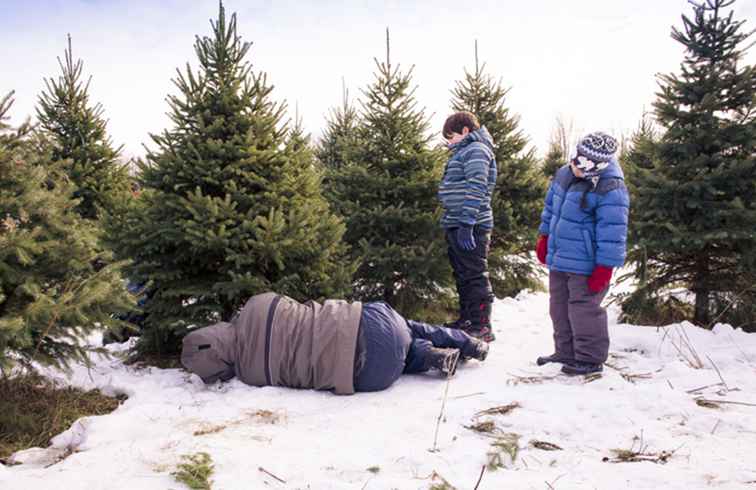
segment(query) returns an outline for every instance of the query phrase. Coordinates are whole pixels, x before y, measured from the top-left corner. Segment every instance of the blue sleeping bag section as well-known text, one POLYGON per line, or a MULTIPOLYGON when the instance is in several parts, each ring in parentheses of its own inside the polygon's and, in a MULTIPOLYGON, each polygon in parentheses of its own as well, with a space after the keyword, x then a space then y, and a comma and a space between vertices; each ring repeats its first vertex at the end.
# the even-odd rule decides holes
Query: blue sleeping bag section
POLYGON ((355 385, 355 391, 362 392, 383 390, 387 388, 401 376, 404 370, 406 357, 412 340, 411 332, 404 318, 384 302, 369 302, 363 304, 357 352, 357 362, 360 366, 356 368, 355 385))

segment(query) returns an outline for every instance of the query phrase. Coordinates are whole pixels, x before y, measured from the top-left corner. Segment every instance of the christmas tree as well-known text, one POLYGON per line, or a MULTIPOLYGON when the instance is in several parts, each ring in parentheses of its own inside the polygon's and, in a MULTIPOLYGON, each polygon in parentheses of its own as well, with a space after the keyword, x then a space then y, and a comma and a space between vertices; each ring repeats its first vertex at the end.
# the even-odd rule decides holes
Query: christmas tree
POLYGON ((552 179, 558 169, 567 163, 568 157, 563 152, 562 147, 557 143, 551 140, 547 152, 541 167, 542 173, 546 179, 552 179))
POLYGON ((648 258, 646 264, 636 261, 636 265, 645 267, 645 287, 649 296, 661 296, 672 287, 684 286, 696 296, 692 320, 702 326, 709 326, 715 321, 725 321, 735 312, 751 311, 750 319, 741 318, 741 326, 754 325, 753 281, 747 282, 743 278, 753 278, 756 262, 756 70, 741 63, 748 46, 747 41, 751 33, 743 30, 744 21, 734 19, 732 11, 726 12, 734 0, 708 0, 693 6, 693 17, 683 16, 683 29, 672 28, 672 37, 686 48, 680 73, 660 76, 660 91, 654 104, 654 116, 662 132, 657 140, 647 138, 635 146, 635 160, 630 177, 631 189, 634 195, 632 229, 648 258))
POLYGON ((27 123, 13 131, 3 122, 13 101, 9 95, 0 100, 0 250, 0 367, 6 369, 12 361, 37 362, 65 368, 71 360, 87 362, 85 336, 97 327, 113 325, 112 314, 127 309, 132 303, 120 280, 119 267, 123 264, 113 264, 95 268, 93 264, 112 262, 107 254, 98 251, 98 235, 93 224, 79 215, 76 208, 77 201, 70 198, 74 188, 65 178, 59 178, 57 164, 52 160, 56 147, 32 135, 32 129, 27 123))
POLYGON ((342 104, 331 110, 326 122, 326 126, 316 152, 316 156, 326 170, 333 169, 337 170, 354 159, 359 140, 358 130, 360 123, 359 112, 350 100, 345 86, 343 92, 342 104))
POLYGON ((450 284, 451 276, 439 222, 440 215, 436 193, 444 156, 439 150, 430 148, 429 125, 423 110, 418 109, 412 86, 412 67, 405 72, 391 62, 388 30, 386 61, 375 61, 377 67, 374 82, 365 90, 357 136, 358 144, 350 161, 328 174, 333 205, 344 218, 347 226, 346 240, 352 247, 354 259, 363 259, 355 277, 357 298, 384 300, 407 315, 438 301, 443 296, 442 288, 450 284))
POLYGON ((263 72, 255 73, 246 59, 250 45, 239 37, 235 13, 228 20, 221 2, 217 21, 211 21, 212 36, 198 37, 194 45, 200 67, 196 72, 188 68, 174 80, 180 94, 168 97, 174 127, 152 138, 156 147, 140 167, 144 189, 125 227, 123 254, 133 259, 132 275, 147 284, 151 297, 146 306, 148 335, 143 335, 141 346, 144 350, 174 350, 187 327, 230 318, 249 296, 271 290, 302 300, 343 295, 350 273, 349 262, 342 260, 344 225, 330 211, 320 189, 320 180, 310 148, 301 130, 292 130, 285 121, 286 106, 271 99, 272 88, 263 72))
POLYGON ((497 181, 492 200, 495 227, 492 236, 489 264, 493 289, 498 296, 513 296, 524 288, 538 288, 538 275, 536 263, 529 257, 534 247, 546 186, 534 148, 527 149, 528 140, 519 127, 519 116, 512 115, 504 103, 508 90, 484 71, 486 66, 478 63, 477 41, 475 47, 475 69, 472 73, 465 70, 464 79, 456 83, 451 104, 453 111, 469 111, 476 115, 481 124, 487 128, 493 139, 498 171, 497 181))
POLYGON ((119 162, 121 147, 116 148, 108 135, 102 105, 90 103, 88 90, 91 78, 84 82, 82 78, 83 60, 74 61, 70 35, 63 60, 58 59, 62 74, 56 79, 45 79, 46 90, 39 96, 37 114, 41 129, 53 146, 52 162, 65 162, 65 171, 74 185, 73 197, 79 200, 76 210, 85 218, 94 219, 100 217, 102 211, 111 212, 116 205, 129 191, 130 184, 127 166, 119 162))

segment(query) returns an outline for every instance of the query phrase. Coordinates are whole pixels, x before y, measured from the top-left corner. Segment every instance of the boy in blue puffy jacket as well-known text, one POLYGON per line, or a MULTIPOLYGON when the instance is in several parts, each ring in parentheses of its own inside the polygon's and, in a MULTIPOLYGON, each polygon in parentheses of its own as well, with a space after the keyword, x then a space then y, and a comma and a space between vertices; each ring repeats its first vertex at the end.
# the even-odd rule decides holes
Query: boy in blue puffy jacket
POLYGON ((623 265, 626 252, 626 241, 629 207, 629 198, 622 171, 615 157, 618 145, 616 139, 604 133, 596 132, 583 137, 578 144, 576 154, 569 164, 560 168, 556 173, 546 197, 536 250, 539 261, 549 267, 550 315, 553 323, 555 351, 552 355, 537 358, 537 365, 553 362, 562 363, 562 372, 572 375, 600 372, 608 355, 609 341, 606 310, 600 305, 607 292, 613 269, 623 265))
POLYGON ((444 209, 441 225, 445 230, 448 254, 456 282, 459 298, 460 316, 457 321, 446 326, 461 329, 473 336, 489 342, 495 340, 490 321, 493 298, 488 269, 488 259, 493 221, 491 198, 497 178, 497 167, 494 154, 494 142, 485 127, 481 127, 476 117, 471 112, 457 112, 446 119, 442 135, 447 139, 450 155, 437 193, 444 209))

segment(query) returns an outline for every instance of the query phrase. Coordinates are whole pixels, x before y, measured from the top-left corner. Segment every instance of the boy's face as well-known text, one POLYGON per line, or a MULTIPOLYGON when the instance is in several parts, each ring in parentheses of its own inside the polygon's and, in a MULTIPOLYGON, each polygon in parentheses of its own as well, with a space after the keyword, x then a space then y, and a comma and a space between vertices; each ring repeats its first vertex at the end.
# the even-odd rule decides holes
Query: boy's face
POLYGON ((572 162, 570 162, 570 166, 573 173, 577 178, 583 178, 585 177, 585 173, 580 169, 572 162))
POLYGON ((447 140, 448 145, 452 145, 460 142, 468 133, 469 135, 469 129, 466 127, 464 127, 461 133, 452 132, 451 136, 448 137, 447 140))

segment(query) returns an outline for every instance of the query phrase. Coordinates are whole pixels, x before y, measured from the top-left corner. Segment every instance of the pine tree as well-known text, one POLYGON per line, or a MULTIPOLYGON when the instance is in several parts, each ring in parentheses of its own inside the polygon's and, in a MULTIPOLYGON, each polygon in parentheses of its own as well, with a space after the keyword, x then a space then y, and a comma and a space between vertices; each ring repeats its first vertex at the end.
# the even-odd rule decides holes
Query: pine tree
POLYGON ((353 162, 359 139, 358 130, 360 123, 359 112, 350 100, 346 87, 343 88, 342 105, 332 109, 326 121, 326 127, 320 140, 316 152, 316 156, 326 170, 333 169, 338 170, 348 162, 353 162))
POLYGON ((375 60, 377 70, 374 81, 363 92, 362 112, 358 129, 358 143, 352 160, 330 174, 334 208, 345 218, 347 226, 346 240, 352 247, 354 259, 363 259, 355 276, 356 296, 362 299, 385 300, 404 314, 412 314, 442 298, 442 288, 451 284, 451 277, 439 222, 440 215, 436 193, 444 156, 439 150, 430 148, 429 125, 423 110, 418 109, 412 86, 412 68, 404 72, 391 62, 387 30, 387 44, 386 61, 375 60))
POLYGON ((211 21, 213 35, 196 38, 195 47, 200 69, 196 72, 188 68, 174 80, 181 94, 168 97, 174 128, 152 137, 156 147, 139 167, 144 188, 134 212, 128 215, 121 253, 133 259, 132 275, 149 284, 150 298, 146 307, 148 333, 142 337, 141 349, 170 351, 178 348, 178 340, 189 325, 229 319, 249 296, 271 290, 302 300, 342 295, 349 281, 349 262, 342 261, 344 225, 330 211, 320 189, 320 175, 316 172, 311 150, 300 130, 292 130, 284 120, 287 106, 273 101, 265 73, 254 73, 245 58, 251 45, 238 35, 235 13, 228 20, 221 2, 217 21, 211 21))
POLYGON ((107 123, 101 103, 91 105, 88 94, 91 77, 84 83, 82 79, 83 63, 81 59, 74 61, 70 34, 63 61, 57 58, 62 72, 58 79, 45 79, 46 90, 39 96, 37 114, 42 131, 53 144, 52 162, 66 162, 65 169, 74 185, 73 197, 80 200, 76 210, 85 218, 96 219, 101 215, 101 211, 112 212, 116 203, 128 193, 130 184, 127 166, 119 162, 122 147, 114 147, 106 129, 107 123))
POLYGON ((557 143, 551 140, 547 153, 541 166, 542 173, 545 178, 549 179, 553 178, 558 169, 567 163, 567 157, 563 152, 561 146, 557 143))
MULTIPOLYGON (((743 31, 743 21, 738 21, 724 11, 733 4, 733 0, 707 0, 701 4, 693 4, 693 18, 683 15, 684 30, 672 28, 672 37, 684 46, 686 53, 679 73, 660 76, 660 91, 654 104, 654 116, 662 131, 658 141, 646 141, 643 147, 636 147, 644 163, 633 167, 631 187, 634 191, 633 225, 639 244, 648 254, 646 286, 651 295, 659 295, 672 286, 685 286, 695 295, 693 321, 707 327, 713 320, 726 320, 729 311, 747 311, 750 307, 742 303, 753 283, 743 284, 743 277, 753 277, 756 263, 756 108, 756 68, 740 64, 747 49, 746 42, 751 33, 743 31)), ((752 326, 756 318, 751 316, 749 320, 752 326)))
POLYGON ((0 368, 6 369, 15 361, 26 363, 33 361, 65 368, 71 360, 87 362, 85 336, 99 326, 113 325, 112 314, 127 309, 131 303, 120 279, 118 263, 95 269, 92 264, 111 261, 107 254, 98 251, 97 234, 93 223, 80 217, 70 196, 73 186, 64 178, 60 178, 48 142, 37 140, 31 133, 33 129, 28 123, 13 131, 3 122, 12 103, 11 94, 0 100, 0 368))
POLYGON ((504 101, 509 91, 485 72, 485 66, 478 63, 477 41, 475 47, 475 69, 472 73, 465 70, 464 80, 458 81, 453 91, 452 111, 471 111, 488 130, 494 141, 494 152, 498 167, 498 178, 492 200, 495 227, 492 236, 489 264, 494 292, 499 296, 512 296, 526 288, 538 288, 538 272, 535 262, 529 258, 535 242, 546 187, 534 149, 527 148, 528 140, 519 127, 519 116, 511 114, 504 101))

